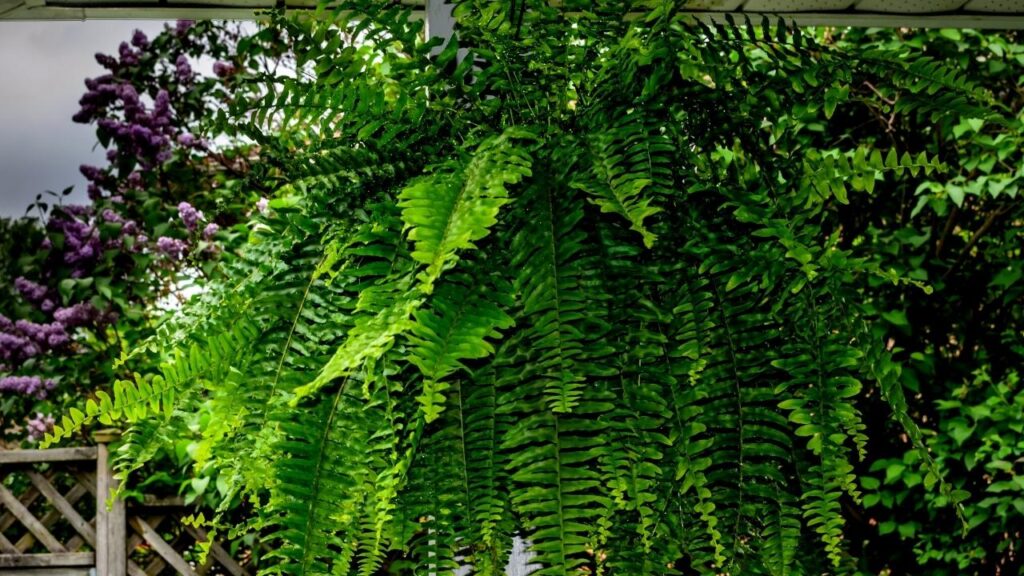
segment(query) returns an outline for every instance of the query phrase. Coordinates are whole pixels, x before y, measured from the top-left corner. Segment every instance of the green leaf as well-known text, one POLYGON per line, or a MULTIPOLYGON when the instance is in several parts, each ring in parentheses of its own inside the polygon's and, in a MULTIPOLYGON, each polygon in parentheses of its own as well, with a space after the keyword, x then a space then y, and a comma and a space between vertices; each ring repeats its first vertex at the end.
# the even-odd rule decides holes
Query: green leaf
POLYGON ((476 248, 475 242, 485 237, 496 222, 499 209, 509 202, 508 187, 530 174, 531 160, 528 151, 518 141, 533 138, 531 133, 518 129, 508 129, 505 133, 481 143, 465 167, 452 172, 441 172, 419 180, 402 190, 399 196, 403 219, 409 231, 408 238, 415 243, 412 259, 428 266, 418 276, 423 291, 428 294, 432 292, 435 280, 458 260, 458 251, 476 248))

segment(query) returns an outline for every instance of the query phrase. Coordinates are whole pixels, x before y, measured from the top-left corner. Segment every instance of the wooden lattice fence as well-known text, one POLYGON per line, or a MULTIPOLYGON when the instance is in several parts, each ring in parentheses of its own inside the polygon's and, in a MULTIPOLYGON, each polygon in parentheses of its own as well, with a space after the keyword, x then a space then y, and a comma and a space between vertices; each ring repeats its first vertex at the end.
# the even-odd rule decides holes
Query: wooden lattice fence
POLYGON ((120 500, 108 501, 117 484, 110 467, 108 446, 111 436, 96 435, 97 446, 43 450, 0 450, 0 576, 168 576, 174 574, 186 576, 248 576, 249 572, 215 541, 205 563, 199 566, 189 558, 194 544, 207 541, 207 534, 201 529, 186 524, 181 520, 193 511, 178 498, 162 499, 147 497, 140 503, 127 504, 120 500))

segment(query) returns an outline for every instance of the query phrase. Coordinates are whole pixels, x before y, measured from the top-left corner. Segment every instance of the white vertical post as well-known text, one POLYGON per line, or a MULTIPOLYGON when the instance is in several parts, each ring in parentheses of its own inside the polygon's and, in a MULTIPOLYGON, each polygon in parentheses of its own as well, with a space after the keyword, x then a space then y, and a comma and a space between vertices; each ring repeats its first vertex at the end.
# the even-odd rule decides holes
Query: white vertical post
POLYGON ((454 33, 454 28, 455 20, 453 16, 453 5, 443 0, 426 0, 426 35, 427 39, 438 37, 443 38, 443 43, 440 48, 435 48, 435 53, 440 51, 443 47, 447 45, 454 33))

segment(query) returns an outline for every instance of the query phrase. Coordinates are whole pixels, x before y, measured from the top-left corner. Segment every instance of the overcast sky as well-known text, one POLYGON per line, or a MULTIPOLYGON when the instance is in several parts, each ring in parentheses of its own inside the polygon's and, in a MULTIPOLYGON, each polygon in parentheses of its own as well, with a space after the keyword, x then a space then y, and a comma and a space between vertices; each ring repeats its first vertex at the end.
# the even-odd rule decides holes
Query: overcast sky
POLYGON ((21 216, 37 194, 47 189, 59 191, 70 185, 75 185, 74 201, 85 202, 85 182, 77 170, 82 163, 104 164, 103 151, 93 148, 95 141, 94 127, 71 122, 71 117, 78 109, 77 103, 84 90, 83 79, 104 73, 92 56, 97 52, 115 53, 120 42, 128 40, 134 28, 143 29, 151 38, 162 29, 164 23, 152 21, 0 22, 0 216, 21 216))

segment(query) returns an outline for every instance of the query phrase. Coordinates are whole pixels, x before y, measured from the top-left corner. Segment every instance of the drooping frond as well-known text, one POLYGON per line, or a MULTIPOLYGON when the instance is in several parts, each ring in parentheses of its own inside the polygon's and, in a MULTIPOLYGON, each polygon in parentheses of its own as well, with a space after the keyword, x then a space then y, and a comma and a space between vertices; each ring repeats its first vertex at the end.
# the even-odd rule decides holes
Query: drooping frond
POLYGON ((418 276, 423 291, 429 295, 437 278, 457 260, 459 251, 473 248, 475 242, 485 237, 496 221, 499 209, 509 201, 508 188, 530 174, 531 158, 521 141, 534 138, 532 134, 524 130, 508 130, 499 136, 483 142, 474 152, 466 167, 453 172, 440 171, 422 179, 403 190, 399 197, 403 220, 409 231, 408 236, 415 246, 411 258, 427 266, 418 276))

